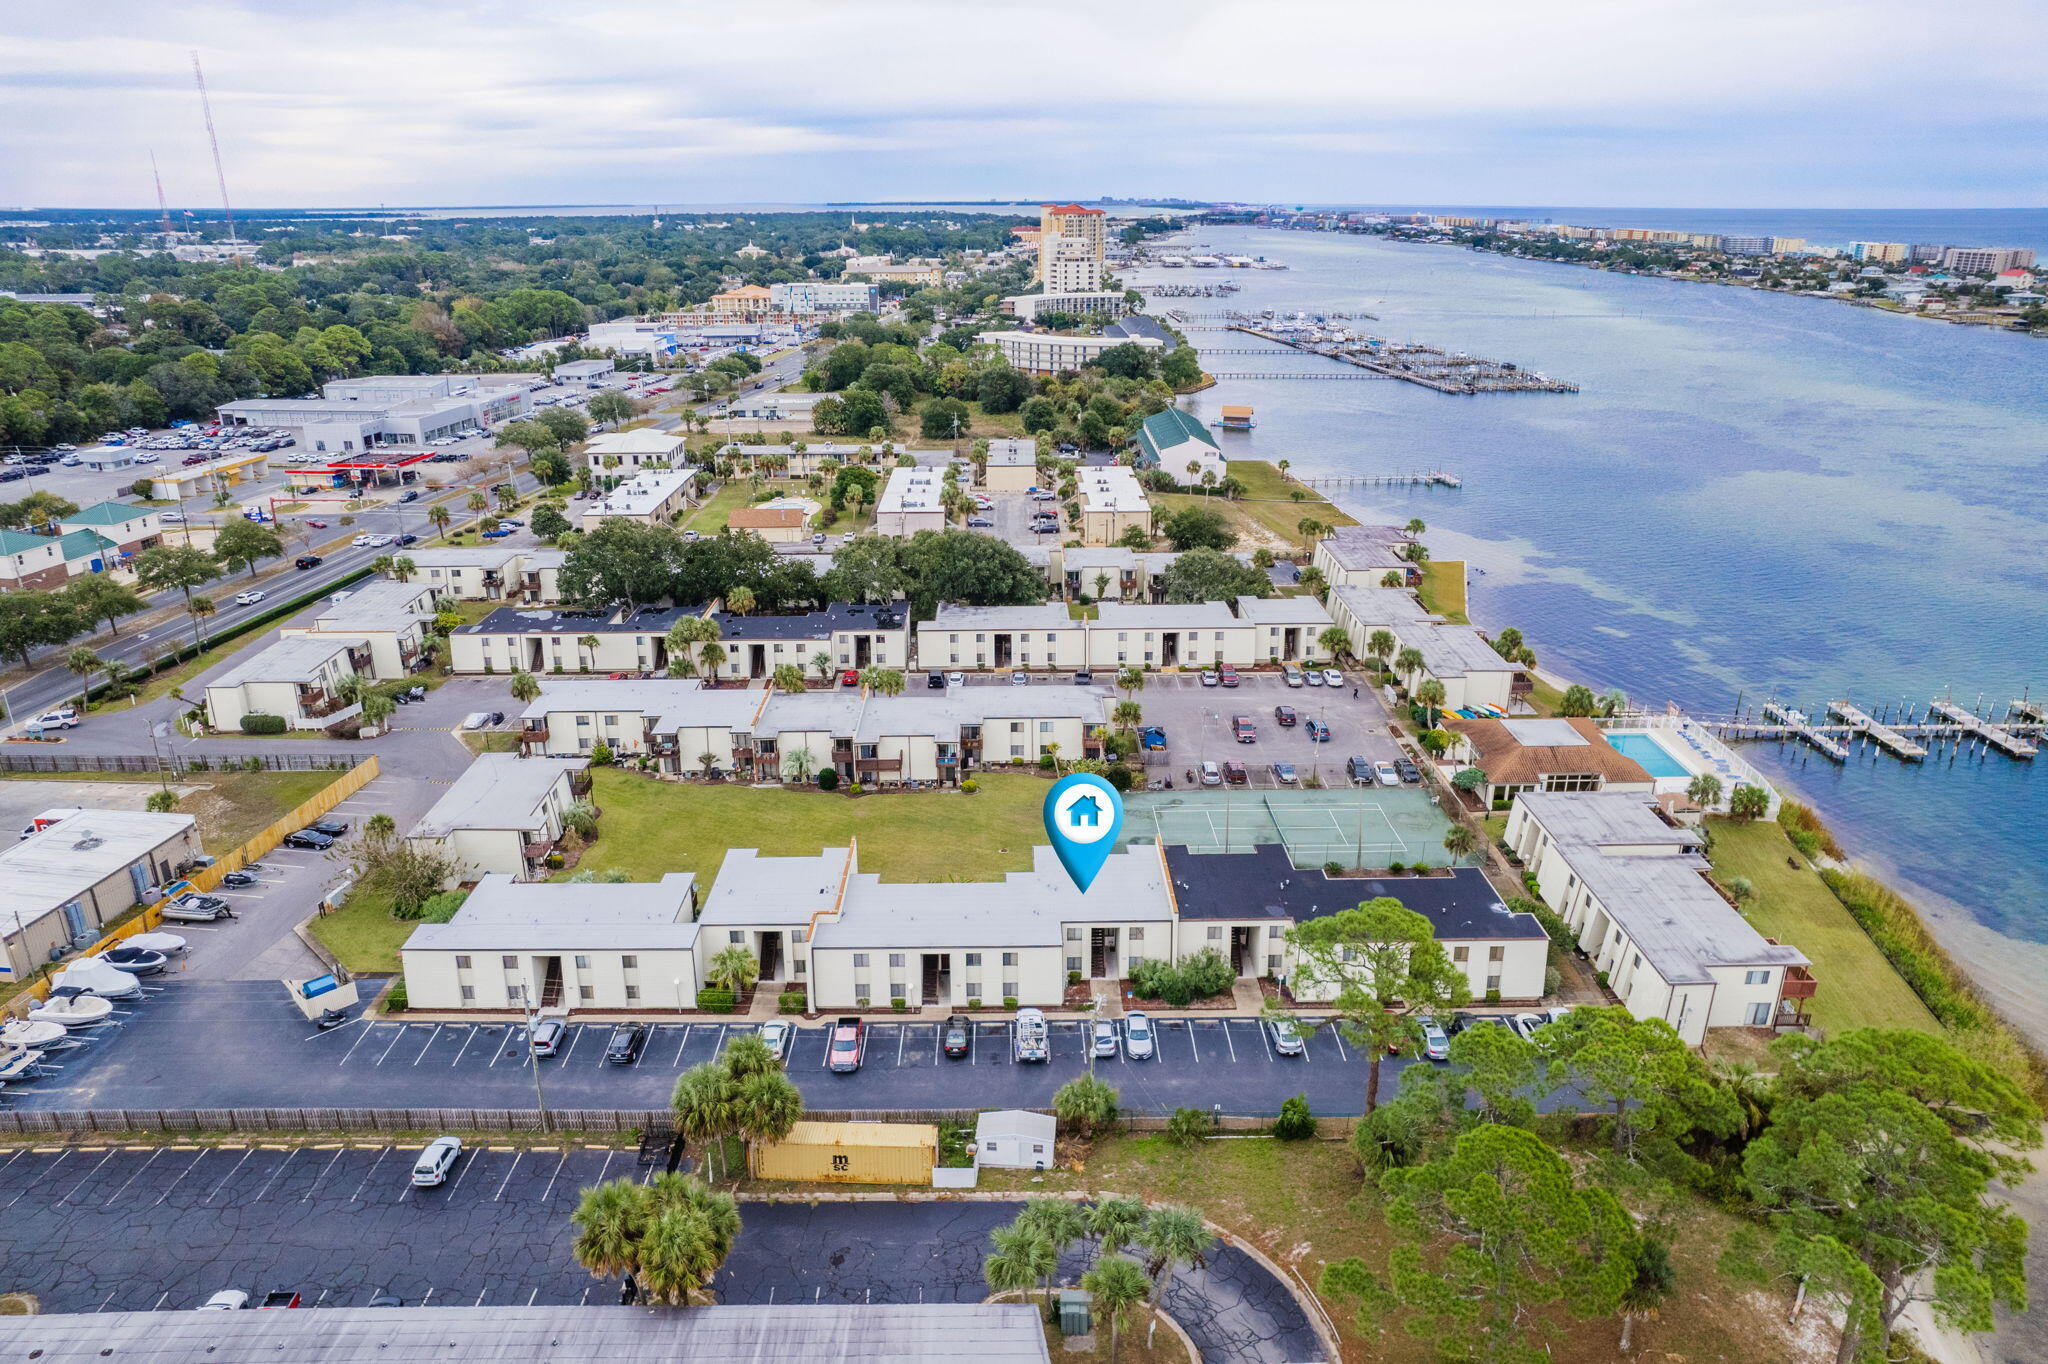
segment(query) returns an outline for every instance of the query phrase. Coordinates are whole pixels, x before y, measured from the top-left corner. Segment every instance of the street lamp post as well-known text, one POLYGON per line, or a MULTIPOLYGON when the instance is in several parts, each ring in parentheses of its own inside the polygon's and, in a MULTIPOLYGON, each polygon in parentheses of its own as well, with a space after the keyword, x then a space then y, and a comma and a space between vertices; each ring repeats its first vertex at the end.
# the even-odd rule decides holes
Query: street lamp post
POLYGON ((532 1043, 537 1014, 533 1001, 529 976, 523 980, 520 989, 520 1000, 524 1022, 524 1047, 527 1053, 527 1059, 532 1072, 541 1130, 544 1134, 551 1130, 548 1112, 546 1108, 538 1062, 540 1058, 532 1043))

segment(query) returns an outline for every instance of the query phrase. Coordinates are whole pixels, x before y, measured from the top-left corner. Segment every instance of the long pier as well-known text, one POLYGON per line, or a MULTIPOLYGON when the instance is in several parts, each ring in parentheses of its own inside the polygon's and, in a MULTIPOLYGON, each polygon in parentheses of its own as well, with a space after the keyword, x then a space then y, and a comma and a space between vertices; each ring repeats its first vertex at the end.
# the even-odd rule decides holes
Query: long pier
POLYGON ((1946 717, 1969 736, 1979 738, 1991 747, 2018 759, 2030 759, 2036 756, 2038 749, 2009 729, 1985 721, 1964 708, 1950 701, 1938 700, 1930 703, 1930 710, 1946 717))
POLYGON ((1464 355, 1449 355, 1434 346, 1395 343, 1379 337, 1314 344, 1243 322, 1229 329, 1304 353, 1331 359, 1381 377, 1402 380, 1443 393, 1465 395, 1494 392, 1538 392, 1577 393, 1577 386, 1523 370, 1513 365, 1464 355))
POLYGON ((1788 735, 1802 740, 1836 762, 1845 762, 1849 756, 1846 746, 1812 724, 1807 715, 1802 711, 1773 702, 1764 704, 1762 712, 1766 718, 1776 721, 1788 735))
POLYGON ((1298 478, 1294 480, 1306 486, 1323 488, 1351 486, 1388 485, 1419 485, 1461 488, 1463 481, 1459 475, 1443 470, 1428 470, 1419 472, 1391 474, 1370 474, 1298 478))
POLYGON ((1221 371, 1206 371, 1213 379, 1336 381, 1367 380, 1389 380, 1404 377, 1396 374, 1373 372, 1346 373, 1336 372, 1221 371))
POLYGON ((1825 705, 1828 715, 1866 736, 1883 748, 1905 761, 1921 761, 1928 755, 1926 748, 1872 717, 1848 700, 1832 700, 1825 705))

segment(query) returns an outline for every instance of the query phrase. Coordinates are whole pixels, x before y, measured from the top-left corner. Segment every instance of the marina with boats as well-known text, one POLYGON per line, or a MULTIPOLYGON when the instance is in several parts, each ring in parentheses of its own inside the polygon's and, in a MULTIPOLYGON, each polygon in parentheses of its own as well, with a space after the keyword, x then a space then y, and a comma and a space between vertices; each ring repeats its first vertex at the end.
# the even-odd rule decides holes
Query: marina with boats
MULTIPOLYGON (((1280 318, 1269 308, 1256 316, 1236 311, 1204 316, 1170 308, 1165 315, 1178 326, 1198 320, 1220 320, 1221 325, 1193 330, 1222 330, 1342 363, 1375 377, 1406 381, 1444 393, 1465 395, 1514 392, 1578 393, 1578 386, 1508 362, 1492 360, 1419 342, 1398 341, 1352 328, 1350 317, 1340 314, 1295 312, 1280 318)), ((1291 378, 1334 377, 1309 373, 1223 374, 1214 377, 1291 378)), ((1197 345, 1204 355, 1264 354, 1268 351, 1197 345)))
POLYGON ((1785 702, 1765 701, 1753 717, 1739 713, 1730 719, 1693 718, 1693 722, 1727 739, 1791 742, 1801 744, 1831 761, 1847 763, 1861 742, 1905 762, 1924 762, 1945 752, 1949 758, 1998 754, 2017 760, 2030 760, 2039 754, 2038 741, 2048 736, 2048 717, 2041 702, 2021 698, 2009 702, 2002 714, 1989 714, 1937 697, 1920 710, 1905 704, 1873 712, 1844 699, 1828 700, 1816 714, 1785 702))

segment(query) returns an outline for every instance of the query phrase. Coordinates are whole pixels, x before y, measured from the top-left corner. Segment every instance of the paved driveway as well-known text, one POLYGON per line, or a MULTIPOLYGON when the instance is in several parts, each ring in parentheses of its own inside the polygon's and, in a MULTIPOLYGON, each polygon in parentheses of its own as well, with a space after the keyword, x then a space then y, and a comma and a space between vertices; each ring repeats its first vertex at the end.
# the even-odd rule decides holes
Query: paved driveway
MULTIPOLYGON (((513 1023, 362 1022, 319 1034, 301 1018, 276 981, 196 979, 169 975, 82 1046, 57 1058, 62 1070, 0 1094, 0 1106, 49 1110, 286 1107, 389 1108, 532 1108, 535 1086, 513 1023), (227 1064, 205 1064, 201 1054, 219 1054, 227 1064)), ((969 1058, 947 1059, 940 1052, 938 1023, 871 1021, 864 1067, 850 1076, 826 1070, 826 1025, 801 1027, 788 1065, 812 1108, 872 1110, 1046 1106, 1057 1087, 1088 1068, 1089 1035, 1080 1021, 1053 1024, 1049 1062, 1024 1066, 1013 1062, 1008 1021, 979 1022, 969 1058)), ((1366 1080, 1365 1060, 1331 1029, 1315 1032, 1303 1057, 1278 1057, 1257 1019, 1160 1017, 1157 1057, 1139 1062, 1120 1055, 1095 1062, 1095 1073, 1117 1087, 1127 1110, 1163 1112, 1185 1106, 1234 1115, 1273 1115, 1287 1096, 1306 1092, 1317 1114, 1359 1113, 1366 1080)), ((540 1062, 545 1098, 550 1109, 649 1109, 665 1107, 679 1072, 713 1057, 749 1023, 665 1023, 654 1026, 638 1062, 622 1068, 604 1063, 610 1024, 571 1022, 557 1057, 540 1062)), ((1393 1058, 1382 1082, 1391 1087, 1404 1060, 1393 1058)))
MULTIPOLYGON (((572 1260, 570 1216, 582 1187, 643 1172, 628 1152, 589 1148, 529 1150, 481 1147, 464 1153, 447 1185, 414 1190, 407 1177, 415 1148, 368 1144, 291 1148, 0 1148, 0 1204, 10 1232, 0 1250, 0 1283, 36 1295, 44 1312, 192 1309, 223 1288, 297 1290, 307 1306, 363 1306, 381 1289, 410 1305, 573 1304, 613 1301, 617 1282, 594 1280, 572 1260)), ((979 1302, 987 1295, 981 1270, 990 1230, 1015 1218, 1018 1203, 743 1204, 741 1236, 713 1286, 721 1303, 979 1302)), ((1262 1264, 1220 1242, 1202 1269, 1182 1270, 1168 1287, 1166 1305, 1211 1361, 1279 1361, 1320 1359, 1320 1344, 1297 1302, 1262 1264)), ((1089 1253, 1070 1254, 1067 1272, 1078 1273, 1089 1253)))
POLYGON ((1136 698, 1144 711, 1144 724, 1165 726, 1168 736, 1165 763, 1152 762, 1181 784, 1187 771, 1203 762, 1237 760, 1246 763, 1251 787, 1282 787, 1272 768, 1275 761, 1294 764, 1297 784, 1315 774, 1327 785, 1343 785, 1345 759, 1356 754, 1374 760, 1395 758, 1400 752, 1380 702, 1355 672, 1345 674, 1349 686, 1287 688, 1280 674, 1243 673, 1238 688, 1202 687, 1198 673, 1153 675, 1136 698), (1256 741, 1242 744, 1233 738, 1231 720, 1240 714, 1251 719, 1256 727, 1256 741), (1311 742, 1306 727, 1311 718, 1324 722, 1332 733, 1328 742, 1311 742), (1279 706, 1292 707, 1298 719, 1293 727, 1279 724, 1274 709, 1279 706))

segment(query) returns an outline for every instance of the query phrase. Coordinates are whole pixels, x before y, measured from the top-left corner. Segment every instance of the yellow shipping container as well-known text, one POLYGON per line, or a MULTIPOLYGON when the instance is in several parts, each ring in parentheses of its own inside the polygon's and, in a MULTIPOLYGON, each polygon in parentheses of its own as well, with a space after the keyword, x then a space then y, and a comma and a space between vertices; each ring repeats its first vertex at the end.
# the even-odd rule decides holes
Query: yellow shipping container
POLYGON ((799 1121, 782 1141, 756 1143, 751 1150, 750 1171, 756 1178, 804 1181, 927 1185, 938 1156, 938 1131, 936 1125, 799 1121))

